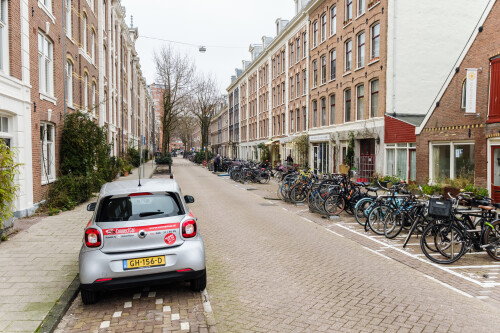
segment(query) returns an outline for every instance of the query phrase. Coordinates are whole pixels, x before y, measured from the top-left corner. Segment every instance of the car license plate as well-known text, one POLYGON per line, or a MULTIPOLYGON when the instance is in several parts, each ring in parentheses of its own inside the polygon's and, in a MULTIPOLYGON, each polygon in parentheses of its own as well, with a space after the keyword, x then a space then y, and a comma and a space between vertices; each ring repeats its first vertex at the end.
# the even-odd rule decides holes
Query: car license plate
POLYGON ((144 267, 161 266, 165 265, 165 256, 158 256, 156 257, 149 257, 133 259, 123 260, 123 269, 126 270, 140 268, 144 267))

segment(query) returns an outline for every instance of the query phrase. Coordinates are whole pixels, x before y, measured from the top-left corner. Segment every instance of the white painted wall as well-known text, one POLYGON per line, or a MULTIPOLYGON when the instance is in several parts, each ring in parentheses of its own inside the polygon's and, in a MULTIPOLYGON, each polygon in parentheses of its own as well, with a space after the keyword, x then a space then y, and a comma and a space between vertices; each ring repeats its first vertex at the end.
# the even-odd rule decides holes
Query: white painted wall
POLYGON ((386 113, 426 114, 447 77, 474 30, 489 0, 427 0, 411 1, 389 0, 388 11, 388 35, 387 84, 386 113))

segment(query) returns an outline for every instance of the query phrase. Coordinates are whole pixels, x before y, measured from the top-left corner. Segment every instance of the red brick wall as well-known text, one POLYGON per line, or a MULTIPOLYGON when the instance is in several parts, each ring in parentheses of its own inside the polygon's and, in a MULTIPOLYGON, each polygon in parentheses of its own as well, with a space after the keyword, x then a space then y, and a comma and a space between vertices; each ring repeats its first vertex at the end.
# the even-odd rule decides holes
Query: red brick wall
POLYGON ((9 51, 10 73, 11 76, 20 80, 22 79, 21 46, 21 32, 20 9, 20 0, 12 0, 8 2, 8 11, 9 33, 9 51))
POLYGON ((385 116, 385 143, 412 143, 416 142, 415 130, 415 126, 411 125, 400 120, 389 116, 385 116))
POLYGON ((429 175, 429 142, 452 141, 465 141, 474 142, 475 148, 475 184, 479 186, 487 186, 487 144, 486 135, 499 133, 500 124, 486 124, 487 119, 489 99, 490 59, 500 54, 500 35, 497 28, 500 23, 500 3, 496 2, 483 26, 483 31, 479 33, 451 81, 445 92, 420 135, 417 135, 417 182, 424 183, 429 175), (465 110, 461 108, 462 84, 466 77, 466 68, 483 68, 478 74, 476 115, 466 115, 465 110))

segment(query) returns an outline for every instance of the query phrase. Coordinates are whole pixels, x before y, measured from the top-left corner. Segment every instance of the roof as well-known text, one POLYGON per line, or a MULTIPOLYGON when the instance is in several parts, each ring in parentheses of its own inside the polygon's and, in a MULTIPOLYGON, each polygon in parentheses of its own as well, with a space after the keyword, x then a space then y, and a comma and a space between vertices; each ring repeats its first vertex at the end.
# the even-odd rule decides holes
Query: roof
POLYGON ((126 194, 145 192, 181 192, 178 183, 173 179, 165 179, 140 179, 141 186, 139 186, 139 180, 132 180, 116 181, 111 183, 107 183, 103 185, 100 192, 100 196, 104 196, 126 194))
POLYGON ((403 114, 399 114, 393 113, 391 114, 389 113, 385 115, 399 120, 409 124, 413 126, 418 127, 422 123, 426 116, 425 114, 421 115, 403 114))

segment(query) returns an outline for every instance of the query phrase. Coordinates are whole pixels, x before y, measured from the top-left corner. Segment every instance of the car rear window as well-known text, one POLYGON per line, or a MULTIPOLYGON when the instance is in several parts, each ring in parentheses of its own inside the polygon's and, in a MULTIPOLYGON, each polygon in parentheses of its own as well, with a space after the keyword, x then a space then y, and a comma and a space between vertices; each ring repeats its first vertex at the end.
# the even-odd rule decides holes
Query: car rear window
POLYGON ((98 212, 96 222, 127 221, 153 219, 182 215, 183 213, 176 197, 171 194, 151 194, 153 195, 129 196, 112 196, 104 198, 101 202, 98 212))

